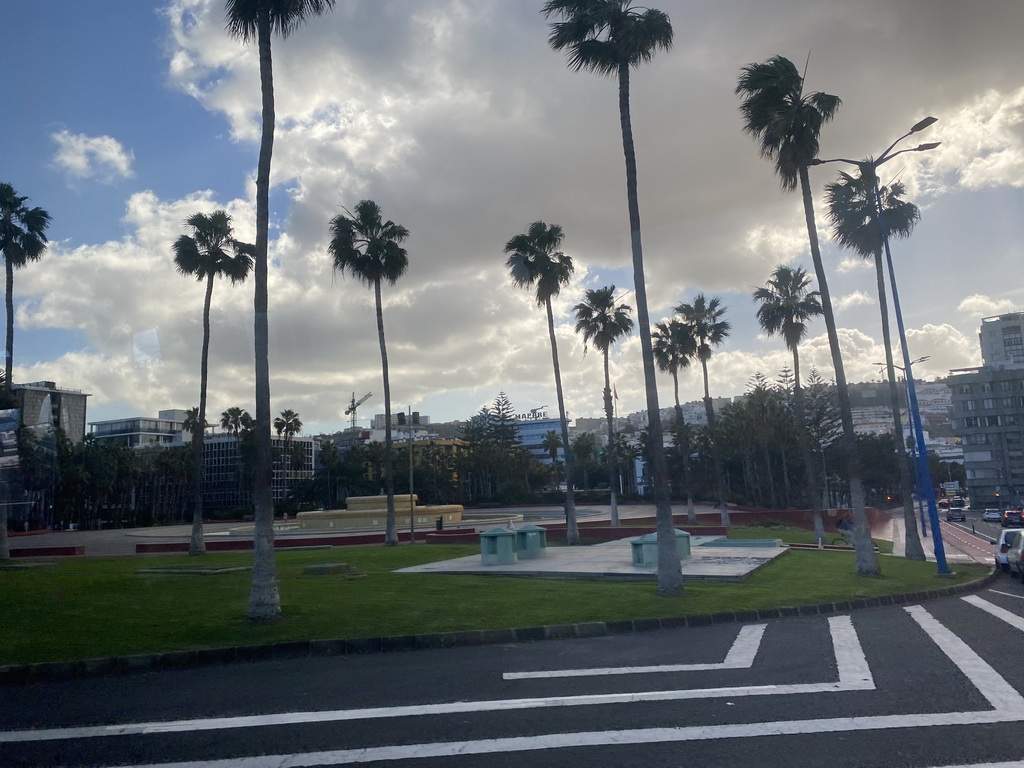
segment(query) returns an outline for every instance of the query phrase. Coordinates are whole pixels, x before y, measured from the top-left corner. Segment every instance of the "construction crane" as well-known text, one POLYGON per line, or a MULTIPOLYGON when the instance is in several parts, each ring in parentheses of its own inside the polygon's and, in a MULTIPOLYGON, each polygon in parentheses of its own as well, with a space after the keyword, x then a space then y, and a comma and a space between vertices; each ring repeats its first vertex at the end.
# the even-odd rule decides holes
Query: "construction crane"
POLYGON ((350 404, 343 414, 346 415, 350 415, 351 419, 350 424, 352 429, 356 427, 357 408, 371 397, 373 393, 367 393, 357 401, 353 392, 350 404))

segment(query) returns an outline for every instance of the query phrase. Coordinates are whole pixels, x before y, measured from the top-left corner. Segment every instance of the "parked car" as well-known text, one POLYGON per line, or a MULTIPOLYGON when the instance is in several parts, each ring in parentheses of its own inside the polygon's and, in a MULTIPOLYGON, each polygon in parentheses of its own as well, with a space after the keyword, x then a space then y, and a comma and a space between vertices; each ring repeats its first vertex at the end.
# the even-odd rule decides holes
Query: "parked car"
POLYGON ((1024 529, 1020 530, 1015 530, 1011 535, 1006 537, 1007 557, 1007 567, 1011 577, 1024 579, 1022 568, 1024 565, 1021 560, 1024 560, 1024 529))
POLYGON ((946 513, 946 521, 951 522, 955 521, 964 522, 966 521, 966 516, 964 510, 961 508, 949 508, 946 513))
POLYGON ((1010 543, 1015 537, 1020 538, 1022 533, 1024 533, 1024 529, 1009 529, 1002 531, 998 539, 991 543, 995 546, 994 559, 996 567, 1006 574, 1010 571, 1009 558, 1010 543))
POLYGON ((1001 522, 1002 518, 1002 514, 1000 510, 990 508, 983 511, 982 520, 988 522, 1001 522))
POLYGON ((1016 527, 1021 527, 1024 523, 1021 510, 1017 509, 1008 509, 1003 512, 1001 520, 1001 524, 1003 528, 1016 527))

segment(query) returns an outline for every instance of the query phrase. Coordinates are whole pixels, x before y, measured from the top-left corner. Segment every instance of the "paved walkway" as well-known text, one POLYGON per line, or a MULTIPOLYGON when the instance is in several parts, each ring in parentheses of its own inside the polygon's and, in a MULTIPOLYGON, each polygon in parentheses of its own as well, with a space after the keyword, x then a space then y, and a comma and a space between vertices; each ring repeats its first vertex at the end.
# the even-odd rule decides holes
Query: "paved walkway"
MULTIPOLYGON (((940 521, 940 527, 947 563, 982 563, 988 565, 993 565, 993 549, 989 539, 983 536, 970 534, 959 528, 940 521)), ((893 555, 901 557, 905 555, 906 541, 904 523, 902 516, 897 509, 893 516, 893 555)), ((934 544, 930 530, 927 536, 921 534, 921 543, 928 560, 935 561, 934 544)))
MULTIPOLYGON (((400 569, 399 573, 450 573, 534 577, 560 577, 607 580, 653 580, 657 578, 657 566, 639 566, 632 563, 632 549, 629 538, 583 547, 550 547, 542 557, 522 560, 506 565, 484 565, 480 554, 400 569)), ((738 581, 788 550, 782 547, 748 546, 717 546, 712 543, 725 538, 721 536, 690 536, 691 556, 680 563, 684 580, 702 579, 738 581)))

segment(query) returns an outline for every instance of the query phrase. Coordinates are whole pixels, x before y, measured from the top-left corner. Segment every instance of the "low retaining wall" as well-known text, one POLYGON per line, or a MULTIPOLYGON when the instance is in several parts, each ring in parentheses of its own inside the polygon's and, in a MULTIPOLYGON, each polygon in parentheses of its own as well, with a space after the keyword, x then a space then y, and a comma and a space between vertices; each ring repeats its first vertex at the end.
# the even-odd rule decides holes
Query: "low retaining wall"
MULTIPOLYGON (((275 549, 316 546, 328 546, 335 547, 384 543, 384 532, 358 535, 332 536, 311 536, 299 538, 278 538, 274 541, 275 549)), ((183 553, 188 551, 189 543, 184 541, 170 542, 138 543, 135 547, 136 554, 173 553, 183 553)), ((253 549, 252 539, 235 539, 225 541, 208 539, 205 543, 207 551, 244 551, 253 549)), ((434 535, 421 530, 416 532, 416 541, 429 541, 429 537, 434 535)), ((409 531, 398 531, 399 541, 409 541, 409 531)), ((473 529, 466 530, 475 536, 473 529)))
POLYGON ((84 546, 79 545, 77 546, 60 546, 38 547, 9 548, 10 558, 50 557, 65 556, 82 556, 86 553, 84 546))

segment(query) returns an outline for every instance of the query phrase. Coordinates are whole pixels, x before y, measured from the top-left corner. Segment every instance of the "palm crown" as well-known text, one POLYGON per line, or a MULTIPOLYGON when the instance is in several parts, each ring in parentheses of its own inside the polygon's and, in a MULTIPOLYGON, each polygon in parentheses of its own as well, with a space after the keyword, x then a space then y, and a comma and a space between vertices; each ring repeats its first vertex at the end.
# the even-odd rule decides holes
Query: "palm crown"
POLYGON ((779 265, 764 287, 756 289, 753 293, 753 298, 761 303, 756 313, 757 321, 769 336, 781 334, 789 350, 794 350, 806 335, 808 321, 823 313, 818 291, 810 291, 811 279, 802 268, 779 265))
POLYGON ((234 239, 232 235, 231 218, 226 212, 219 210, 211 214, 195 213, 185 221, 193 230, 194 236, 182 235, 173 245, 175 265, 179 273, 185 276, 193 276, 202 281, 211 277, 222 276, 229 278, 233 284, 244 281, 253 266, 254 246, 234 239))
POLYGON ((393 286, 408 268, 408 252, 399 245, 409 237, 409 230, 389 220, 383 221, 380 207, 373 200, 362 200, 348 216, 338 215, 330 223, 331 242, 328 249, 334 260, 334 269, 347 272, 371 288, 384 280, 393 286))
POLYGON ((0 251, 7 262, 15 267, 22 267, 29 261, 39 260, 46 247, 47 239, 45 232, 51 220, 50 214, 40 207, 29 208, 26 204, 28 197, 18 195, 10 183, 0 183, 0 251))
POLYGON ((322 14, 333 7, 335 0, 226 0, 225 6, 228 32, 246 43, 257 38, 260 13, 265 9, 269 12, 270 32, 286 37, 311 16, 322 14))
POLYGON ((682 316, 684 322, 690 325, 697 344, 696 356, 699 361, 706 362, 712 354, 712 347, 719 345, 729 336, 731 324, 723 319, 725 311, 717 297, 707 298, 700 292, 691 304, 682 303, 673 310, 682 316))
POLYGON ((630 314, 632 308, 624 304, 616 306, 614 297, 615 285, 595 289, 588 289, 585 293, 585 300, 575 306, 576 321, 575 332, 583 334, 585 353, 587 342, 593 343, 593 347, 606 354, 618 339, 631 333, 634 324, 630 314))
POLYGON ((564 238, 563 229, 558 225, 548 225, 541 221, 536 221, 530 225, 526 233, 517 235, 506 243, 504 250, 509 256, 506 262, 513 284, 517 287, 535 288, 536 303, 542 307, 559 294, 561 286, 567 285, 574 270, 572 259, 558 250, 564 238))
POLYGON ((674 376, 680 370, 689 366, 696 353, 697 346, 692 327, 675 318, 665 322, 656 323, 652 336, 654 356, 659 369, 674 376))
POLYGON ((628 0, 550 0, 541 8, 545 17, 560 16, 566 20, 552 23, 548 43, 556 50, 568 49, 568 64, 571 69, 591 71, 603 75, 615 75, 621 66, 634 66, 651 60, 658 49, 670 50, 673 39, 673 31, 668 17, 664 12, 654 9, 638 9, 628 0))
MULTIPOLYGON (((875 192, 875 178, 873 168, 856 176, 840 171, 840 180, 826 185, 826 199, 829 220, 832 225, 834 238, 843 246, 850 248, 865 258, 881 255, 883 241, 878 219, 875 192)), ((905 186, 899 181, 880 188, 884 224, 887 237, 907 237, 911 233, 920 217, 918 206, 902 198, 906 193, 905 186)))
POLYGON ((797 187, 799 168, 818 156, 820 128, 832 119, 841 102, 839 97, 819 92, 803 95, 804 79, 791 61, 781 56, 774 56, 766 62, 743 66, 735 92, 744 98, 739 108, 744 120, 744 130, 759 140, 761 157, 774 161, 783 188, 789 192, 797 187))

